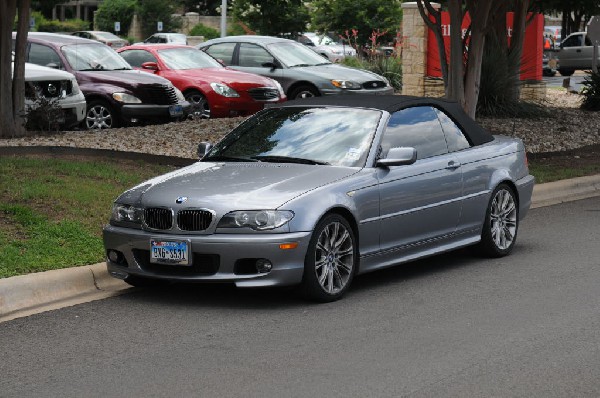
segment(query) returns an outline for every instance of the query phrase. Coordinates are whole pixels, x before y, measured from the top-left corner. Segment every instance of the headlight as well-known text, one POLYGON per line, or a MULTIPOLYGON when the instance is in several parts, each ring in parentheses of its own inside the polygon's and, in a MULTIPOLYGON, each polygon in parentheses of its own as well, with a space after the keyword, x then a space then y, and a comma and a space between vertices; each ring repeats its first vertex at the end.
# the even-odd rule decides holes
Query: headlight
POLYGON ((114 203, 112 208, 111 221, 119 223, 130 223, 138 225, 141 225, 141 218, 142 210, 134 207, 134 206, 116 203, 114 203))
POLYGON ((80 88, 75 78, 71 80, 72 88, 72 95, 76 95, 80 93, 80 88))
POLYGON ((257 211, 237 211, 231 212, 222 217, 218 224, 217 228, 249 228, 260 231, 265 230, 269 230, 278 228, 286 224, 294 217, 294 213, 290 211, 262 210, 257 211))
POLYGON ((280 94, 281 99, 286 97, 286 95, 284 91, 283 88, 279 82, 275 80, 273 80, 274 83, 280 94))
POLYGON ((174 87, 177 98, 179 102, 183 102, 186 101, 184 96, 183 94, 178 88, 174 87))
POLYGON ((142 101, 138 98, 130 94, 118 92, 112 94, 113 98, 117 101, 124 103, 142 103, 142 101))
POLYGON ((345 80, 331 80, 331 82, 335 87, 343 89, 347 89, 356 90, 361 89, 361 85, 358 83, 353 81, 345 80))
POLYGON ((224 84, 218 83, 210 83, 210 85, 216 93, 226 97, 239 97, 239 94, 234 90, 228 86, 224 84))

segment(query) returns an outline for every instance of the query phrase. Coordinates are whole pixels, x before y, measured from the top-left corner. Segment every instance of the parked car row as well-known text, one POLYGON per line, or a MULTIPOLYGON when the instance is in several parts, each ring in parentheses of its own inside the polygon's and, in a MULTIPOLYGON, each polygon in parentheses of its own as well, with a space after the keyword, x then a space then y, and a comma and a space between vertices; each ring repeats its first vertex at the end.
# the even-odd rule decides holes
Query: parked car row
POLYGON ((386 79, 374 73, 335 64, 296 41, 265 36, 236 36, 207 41, 195 48, 184 44, 156 43, 144 43, 123 46, 109 36, 90 31, 69 35, 35 32, 29 34, 26 52, 26 62, 72 74, 87 102, 83 124, 87 129, 101 129, 139 123, 165 122, 190 116, 205 117, 248 116, 264 108, 266 104, 283 102, 287 99, 340 94, 390 94, 394 91, 386 79))

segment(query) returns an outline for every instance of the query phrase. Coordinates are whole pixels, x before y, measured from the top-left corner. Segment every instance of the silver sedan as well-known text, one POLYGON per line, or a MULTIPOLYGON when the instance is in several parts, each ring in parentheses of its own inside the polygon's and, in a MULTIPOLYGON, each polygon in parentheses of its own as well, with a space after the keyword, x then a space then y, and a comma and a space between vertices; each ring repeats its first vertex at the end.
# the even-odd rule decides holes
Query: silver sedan
POLYGON ((289 99, 294 99, 318 96, 349 94, 355 95, 364 94, 393 94, 394 90, 385 77, 369 71, 347 67, 339 64, 335 64, 296 41, 276 37, 248 35, 244 36, 230 36, 212 40, 199 44, 198 48, 224 63, 228 67, 249 73, 253 73, 272 78, 280 83, 289 99))
POLYGON ((338 300, 348 289, 355 275, 470 245, 489 256, 509 255, 515 244, 520 220, 528 213, 535 179, 528 172, 525 149, 521 140, 489 134, 466 115, 457 104, 436 99, 396 96, 341 96, 292 101, 265 110, 246 120, 214 146, 200 144, 201 162, 148 181, 123 193, 114 203, 110 224, 103 229, 109 273, 135 286, 165 281, 196 282, 231 282, 240 287, 298 285, 307 296, 318 301, 338 300))

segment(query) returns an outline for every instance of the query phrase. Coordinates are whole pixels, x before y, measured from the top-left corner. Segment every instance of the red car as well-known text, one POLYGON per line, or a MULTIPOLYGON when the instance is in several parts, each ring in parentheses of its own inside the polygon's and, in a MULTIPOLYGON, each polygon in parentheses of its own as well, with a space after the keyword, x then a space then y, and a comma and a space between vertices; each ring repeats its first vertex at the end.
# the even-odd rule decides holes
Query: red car
POLYGON ((183 93, 185 97, 193 106, 192 114, 202 117, 221 117, 246 116, 262 110, 267 103, 276 103, 285 101, 286 97, 281 85, 275 80, 261 76, 233 70, 225 67, 209 55, 191 46, 161 44, 157 45, 149 45, 145 44, 123 47, 117 51, 132 67, 156 74, 169 80, 183 93))

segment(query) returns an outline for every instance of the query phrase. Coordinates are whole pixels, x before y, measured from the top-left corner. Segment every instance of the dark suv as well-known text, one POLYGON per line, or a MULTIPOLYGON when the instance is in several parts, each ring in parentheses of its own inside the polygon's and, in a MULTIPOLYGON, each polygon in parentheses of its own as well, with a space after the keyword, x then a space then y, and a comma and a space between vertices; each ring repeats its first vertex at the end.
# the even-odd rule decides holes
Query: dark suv
POLYGON ((190 110, 190 105, 179 91, 167 80, 157 76, 135 70, 112 49, 99 42, 72 36, 36 32, 28 34, 26 58, 27 62, 68 71, 74 74, 87 102, 85 125, 88 129, 116 127, 120 125, 151 121, 167 121, 185 117, 190 110))

